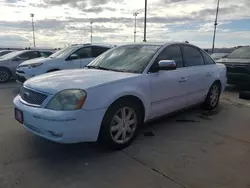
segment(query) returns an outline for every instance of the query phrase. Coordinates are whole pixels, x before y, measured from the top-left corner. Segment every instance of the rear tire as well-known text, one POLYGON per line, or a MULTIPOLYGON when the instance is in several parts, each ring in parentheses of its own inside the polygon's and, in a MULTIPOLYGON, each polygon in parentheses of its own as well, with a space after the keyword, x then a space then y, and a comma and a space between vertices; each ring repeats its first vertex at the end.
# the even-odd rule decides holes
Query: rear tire
POLYGON ((124 148, 130 145, 132 141, 136 138, 137 134, 138 134, 140 125, 143 123, 143 117, 140 105, 132 101, 124 99, 120 100, 119 100, 110 106, 105 115, 102 122, 101 129, 99 135, 99 143, 103 144, 111 149, 115 150, 119 150, 124 148))
POLYGON ((11 77, 11 72, 6 68, 0 68, 0 83, 4 83, 8 81, 9 81, 9 80, 11 77))
POLYGON ((207 110, 211 110, 215 109, 218 105, 220 97, 221 91, 221 85, 217 82, 215 82, 210 88, 206 98, 204 102, 204 108, 207 110))

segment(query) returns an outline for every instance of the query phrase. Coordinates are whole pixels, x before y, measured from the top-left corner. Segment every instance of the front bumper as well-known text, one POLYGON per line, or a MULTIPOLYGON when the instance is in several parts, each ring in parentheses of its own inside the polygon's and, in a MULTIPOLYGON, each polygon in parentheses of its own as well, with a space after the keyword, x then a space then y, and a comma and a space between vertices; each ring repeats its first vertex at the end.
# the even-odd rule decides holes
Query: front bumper
POLYGON ((88 142, 92 142, 97 141, 102 120, 105 113, 106 109, 87 110, 65 111, 56 111, 47 109, 28 106, 22 103, 18 94, 18 96, 13 101, 16 108, 22 111, 23 113, 24 127, 31 132, 37 135, 52 141, 60 143, 71 143, 88 142))
POLYGON ((238 73, 227 73, 228 83, 228 84, 239 85, 245 85, 250 84, 250 74, 238 73))

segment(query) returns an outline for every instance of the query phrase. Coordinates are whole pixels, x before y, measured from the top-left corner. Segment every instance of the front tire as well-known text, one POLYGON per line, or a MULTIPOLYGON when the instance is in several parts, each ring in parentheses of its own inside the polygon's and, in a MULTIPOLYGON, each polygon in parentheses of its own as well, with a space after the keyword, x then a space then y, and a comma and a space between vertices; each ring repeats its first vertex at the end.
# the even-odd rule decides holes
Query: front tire
POLYGON ((219 83, 217 82, 215 82, 210 88, 204 103, 204 108, 207 110, 211 110, 215 109, 218 105, 220 97, 221 91, 221 87, 219 83))
POLYGON ((134 140, 138 133, 139 127, 142 123, 143 122, 143 118, 140 106, 136 103, 132 101, 128 100, 119 100, 109 107, 109 108, 106 113, 102 122, 102 124, 99 136, 99 142, 110 148, 115 150, 124 148, 131 144, 132 141, 134 140))
POLYGON ((8 81, 9 81, 9 80, 11 76, 11 74, 9 70, 5 68, 0 68, 0 83, 4 83, 8 81))

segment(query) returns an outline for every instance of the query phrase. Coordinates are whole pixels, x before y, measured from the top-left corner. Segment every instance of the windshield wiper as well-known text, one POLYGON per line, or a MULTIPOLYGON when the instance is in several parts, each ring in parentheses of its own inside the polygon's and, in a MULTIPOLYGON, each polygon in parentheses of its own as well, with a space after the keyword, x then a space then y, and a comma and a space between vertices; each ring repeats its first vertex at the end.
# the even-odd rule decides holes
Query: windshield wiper
POLYGON ((104 70, 117 71, 112 69, 111 69, 99 66, 94 66, 88 65, 90 66, 86 66, 87 68, 94 69, 104 70))
POLYGON ((87 68, 94 69, 105 70, 119 72, 124 72, 137 73, 135 71, 121 70, 107 68, 99 66, 94 66, 88 65, 90 66, 86 66, 87 68))

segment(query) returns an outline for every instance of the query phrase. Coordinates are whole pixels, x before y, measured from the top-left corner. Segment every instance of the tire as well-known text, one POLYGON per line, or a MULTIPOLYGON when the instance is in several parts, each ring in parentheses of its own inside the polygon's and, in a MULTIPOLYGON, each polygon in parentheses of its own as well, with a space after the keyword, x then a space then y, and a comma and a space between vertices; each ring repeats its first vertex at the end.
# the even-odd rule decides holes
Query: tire
POLYGON ((0 68, 0 83, 3 83, 8 82, 11 77, 11 72, 6 68, 0 68))
POLYGON ((250 91, 241 91, 239 94, 239 98, 241 99, 250 100, 250 91))
POLYGON ((221 87, 220 83, 216 82, 214 83, 213 83, 209 90, 209 91, 206 98, 204 102, 204 108, 207 110, 211 110, 215 109, 218 105, 220 97, 221 91, 221 87))
POLYGON ((135 139, 138 134, 140 125, 142 125, 143 121, 143 118, 142 109, 140 105, 132 100, 131 100, 121 99, 123 100, 119 100, 110 106, 105 115, 102 122, 101 129, 99 135, 99 143, 104 145, 114 150, 119 150, 124 148, 130 145, 133 140, 135 139))

